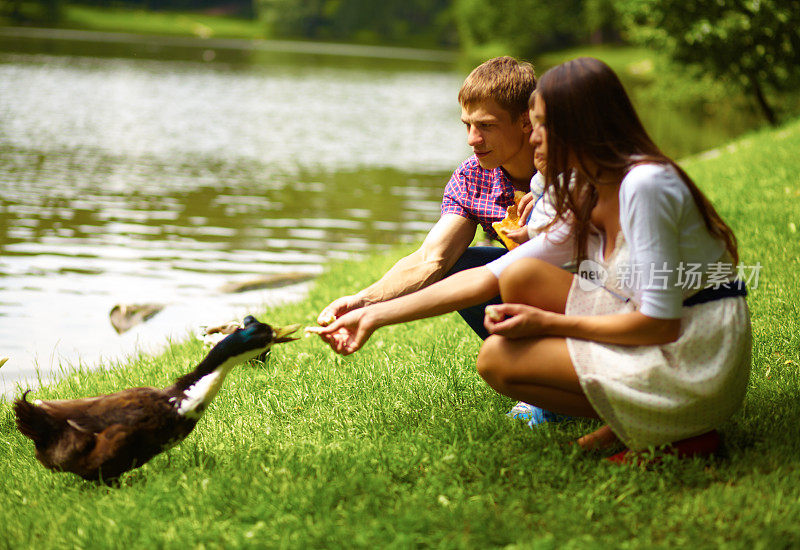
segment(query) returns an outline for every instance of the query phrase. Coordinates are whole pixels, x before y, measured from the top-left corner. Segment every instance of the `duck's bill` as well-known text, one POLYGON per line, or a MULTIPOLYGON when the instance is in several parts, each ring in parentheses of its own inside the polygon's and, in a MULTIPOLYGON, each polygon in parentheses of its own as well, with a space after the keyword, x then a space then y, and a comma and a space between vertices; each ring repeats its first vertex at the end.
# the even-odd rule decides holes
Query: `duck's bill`
POLYGON ((294 324, 283 327, 273 327, 274 336, 273 343, 283 343, 292 341, 300 339, 296 337, 291 336, 294 332, 300 329, 304 325, 298 324, 294 324))

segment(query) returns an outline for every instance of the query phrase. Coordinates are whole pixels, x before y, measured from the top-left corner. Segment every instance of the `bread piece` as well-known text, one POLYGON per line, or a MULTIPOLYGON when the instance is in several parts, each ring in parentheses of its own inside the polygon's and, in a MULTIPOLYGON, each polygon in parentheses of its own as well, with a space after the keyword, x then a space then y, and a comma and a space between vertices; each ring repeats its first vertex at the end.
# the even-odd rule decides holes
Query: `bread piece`
POLYGON ((504 315, 497 310, 496 306, 490 305, 485 308, 485 313, 491 320, 495 322, 499 322, 504 319, 504 315))
POLYGON ((508 207, 505 218, 498 222, 493 222, 492 226, 501 240, 510 251, 519 245, 517 243, 506 236, 507 232, 516 230, 522 227, 517 209, 521 198, 527 194, 516 189, 514 196, 514 204, 508 207))

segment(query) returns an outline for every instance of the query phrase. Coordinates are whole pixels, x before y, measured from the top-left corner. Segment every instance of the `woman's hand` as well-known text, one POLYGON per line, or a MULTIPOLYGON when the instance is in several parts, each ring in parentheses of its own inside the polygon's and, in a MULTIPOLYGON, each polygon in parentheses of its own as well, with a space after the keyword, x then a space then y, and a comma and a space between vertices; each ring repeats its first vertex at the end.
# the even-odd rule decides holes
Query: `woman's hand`
POLYGON ((486 306, 484 325, 490 333, 504 336, 511 339, 520 338, 535 337, 547 334, 548 322, 555 314, 532 306, 521 304, 504 304, 486 306))
POLYGON ((307 327, 306 332, 318 334, 337 354, 348 355, 360 349, 378 327, 373 321, 373 317, 369 313, 368 308, 361 308, 349 312, 343 315, 326 327, 307 327))
POLYGON ((505 236, 518 244, 522 244, 530 239, 527 226, 525 225, 518 229, 505 232, 505 236))

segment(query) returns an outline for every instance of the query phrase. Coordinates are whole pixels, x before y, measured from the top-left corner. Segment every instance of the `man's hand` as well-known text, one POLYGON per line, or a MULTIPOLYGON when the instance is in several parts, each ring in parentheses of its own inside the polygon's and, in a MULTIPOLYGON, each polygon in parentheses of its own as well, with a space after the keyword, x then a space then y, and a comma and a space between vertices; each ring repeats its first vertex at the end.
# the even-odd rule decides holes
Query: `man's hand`
POLYGON ((356 295, 349 295, 337 299, 322 310, 317 319, 318 324, 322 326, 327 326, 343 315, 353 310, 363 307, 365 304, 364 300, 356 295))
POLYGON ((528 192, 518 201, 517 208, 519 223, 522 227, 527 222, 532 212, 536 202, 532 193, 528 192))
POLYGON ((386 301, 419 290, 441 279, 468 247, 475 235, 478 222, 453 214, 447 214, 442 216, 427 235, 421 247, 411 254, 401 259, 379 280, 356 294, 339 298, 324 308, 317 318, 318 324, 325 326, 349 312, 369 305, 386 301))

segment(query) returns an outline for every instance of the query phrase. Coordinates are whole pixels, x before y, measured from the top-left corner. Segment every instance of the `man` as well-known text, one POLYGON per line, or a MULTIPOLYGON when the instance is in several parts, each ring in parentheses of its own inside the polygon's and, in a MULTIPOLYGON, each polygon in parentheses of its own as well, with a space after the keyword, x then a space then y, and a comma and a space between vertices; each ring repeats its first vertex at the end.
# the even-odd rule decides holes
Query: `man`
MULTIPOLYGON (((419 249, 398 261, 381 279, 356 294, 338 298, 326 307, 318 317, 319 324, 326 325, 347 312, 374 303, 386 301, 418 290, 461 270, 484 265, 503 255, 508 250, 500 247, 470 247, 479 224, 490 238, 498 239, 491 224, 504 218, 507 207, 514 203, 514 190, 529 193, 534 172, 534 148, 529 141, 532 129, 528 113, 528 100, 536 85, 534 69, 529 63, 521 63, 510 57, 498 57, 485 62, 473 70, 461 86, 458 98, 462 108, 461 119, 467 130, 467 142, 474 152, 453 174, 444 191, 440 218, 430 231, 419 249)), ((483 324, 485 306, 500 302, 499 296, 486 303, 459 312, 472 329, 483 339, 489 336, 483 324)), ((537 202, 528 195, 521 204, 521 219, 527 219, 537 202)), ((539 410, 531 411, 539 421, 551 420, 550 413, 539 410)), ((519 404, 511 413, 528 416, 531 410, 519 404)), ((522 230, 518 240, 527 240, 527 231, 522 230)))
MULTIPOLYGON (((381 279, 356 294, 339 298, 326 307, 319 316, 318 323, 325 324, 347 312, 369 304, 384 301, 413 292, 460 270, 486 264, 505 253, 507 249, 498 247, 470 247, 479 223, 490 238, 498 238, 490 223, 503 219, 507 207, 513 203, 514 190, 529 191, 530 181, 534 173, 534 149, 528 142, 532 129, 528 115, 528 99, 535 87, 535 74, 532 66, 509 57, 501 57, 487 61, 472 71, 462 86, 458 97, 463 110, 461 118, 467 129, 467 142, 474 152, 453 174, 445 189, 440 218, 430 231, 419 249, 398 261, 381 279)), ((485 304, 460 313, 482 338, 488 337, 482 321, 485 304)))

